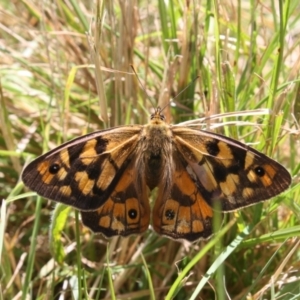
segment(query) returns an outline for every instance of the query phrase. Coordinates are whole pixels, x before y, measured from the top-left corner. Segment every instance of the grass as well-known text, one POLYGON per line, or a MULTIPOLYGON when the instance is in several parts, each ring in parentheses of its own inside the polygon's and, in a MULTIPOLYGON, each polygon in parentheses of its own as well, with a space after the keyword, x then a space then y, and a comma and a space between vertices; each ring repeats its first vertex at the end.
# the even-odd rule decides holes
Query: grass
POLYGON ((0 230, 1 279, 0 299, 229 299, 298 299, 300 295, 299 249, 300 223, 298 138, 299 134, 299 38, 300 8, 297 0, 260 2, 248 1, 156 2, 112 1, 100 2, 68 1, 43 2, 33 1, 0 3, 2 15, 1 35, 0 194, 2 200, 0 230), (238 114, 205 122, 204 126, 252 145, 283 164, 294 175, 291 188, 272 200, 224 216, 222 224, 216 219, 216 234, 208 241, 200 241, 194 244, 173 241, 157 235, 150 230, 141 236, 107 239, 84 228, 74 210, 39 197, 25 189, 20 179, 23 166, 35 157, 67 140, 97 130, 118 125, 147 123, 151 110, 158 105, 164 107, 168 122, 177 123, 226 112, 242 111, 238 114), (141 86, 132 71, 131 64, 136 69, 141 86), (271 112, 257 113, 265 107, 271 112))

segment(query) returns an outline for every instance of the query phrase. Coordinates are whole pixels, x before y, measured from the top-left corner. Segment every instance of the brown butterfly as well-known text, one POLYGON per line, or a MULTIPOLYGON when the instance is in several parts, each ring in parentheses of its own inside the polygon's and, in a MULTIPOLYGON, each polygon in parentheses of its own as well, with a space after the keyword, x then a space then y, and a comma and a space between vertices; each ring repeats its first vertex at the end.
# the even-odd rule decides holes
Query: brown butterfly
POLYGON ((285 168, 267 156, 235 140, 213 133, 185 126, 167 125, 159 107, 151 117, 151 122, 146 125, 122 126, 96 132, 74 139, 39 157, 27 166, 21 176, 25 184, 40 195, 55 201, 70 205, 80 210, 83 223, 95 232, 99 232, 108 237, 119 235, 125 236, 142 233, 149 227, 151 210, 148 197, 149 191, 158 186, 157 197, 153 208, 152 225, 157 233, 176 239, 184 239, 192 241, 202 238, 208 238, 212 233, 213 206, 220 207, 223 212, 232 211, 270 198, 286 190, 291 182, 291 176, 285 168))

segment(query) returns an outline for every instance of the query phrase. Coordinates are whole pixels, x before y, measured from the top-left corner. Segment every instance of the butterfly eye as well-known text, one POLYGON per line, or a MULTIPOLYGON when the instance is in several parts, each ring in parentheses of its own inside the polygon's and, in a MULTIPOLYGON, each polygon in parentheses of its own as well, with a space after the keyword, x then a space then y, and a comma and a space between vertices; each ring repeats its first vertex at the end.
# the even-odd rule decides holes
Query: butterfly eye
POLYGON ((168 209, 167 211, 166 209, 165 216, 167 220, 173 220, 175 216, 175 214, 174 210, 168 209))
POLYGON ((128 211, 128 215, 131 219, 135 219, 137 216, 137 211, 135 209, 131 209, 128 211))
POLYGON ((52 164, 49 168, 49 172, 52 174, 57 174, 60 169, 60 168, 59 164, 56 163, 52 164))
POLYGON ((265 170, 261 167, 256 167, 254 170, 257 176, 262 177, 265 175, 265 170))

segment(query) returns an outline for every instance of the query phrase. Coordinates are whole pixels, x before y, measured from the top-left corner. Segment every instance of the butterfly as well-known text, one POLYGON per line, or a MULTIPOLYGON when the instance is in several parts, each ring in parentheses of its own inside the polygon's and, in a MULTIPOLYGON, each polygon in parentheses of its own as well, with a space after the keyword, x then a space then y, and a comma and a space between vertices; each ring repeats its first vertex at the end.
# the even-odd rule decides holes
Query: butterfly
POLYGON ((35 159, 23 171, 22 178, 25 185, 43 197, 72 206, 80 211, 83 223, 93 231, 101 233, 107 237, 118 235, 125 236, 142 233, 148 229, 150 223, 151 211, 149 200, 149 191, 157 187, 157 195, 152 211, 152 226, 157 233, 175 239, 182 239, 193 241, 211 236, 214 207, 219 207, 222 211, 227 212, 257 203, 275 196, 287 189, 292 181, 288 171, 281 165, 267 156, 240 142, 221 135, 191 127, 167 124, 160 108, 157 108, 146 125, 135 125, 121 126, 91 133, 68 142, 35 159))

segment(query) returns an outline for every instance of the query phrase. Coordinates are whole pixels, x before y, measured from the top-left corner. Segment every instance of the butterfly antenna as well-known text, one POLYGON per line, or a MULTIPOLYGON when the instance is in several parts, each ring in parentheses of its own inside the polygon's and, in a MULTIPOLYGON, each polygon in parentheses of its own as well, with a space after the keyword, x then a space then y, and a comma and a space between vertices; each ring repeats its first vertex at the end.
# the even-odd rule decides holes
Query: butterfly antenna
POLYGON ((144 92, 145 96, 146 94, 146 99, 147 97, 150 101, 154 109, 155 109, 155 107, 152 102, 152 100, 149 96, 145 88, 145 87, 141 81, 133 65, 130 65, 133 71, 136 76, 141 87, 144 92))
POLYGON ((176 96, 171 99, 170 99, 169 103, 168 103, 163 107, 161 109, 162 112, 167 106, 171 104, 171 102, 179 96, 191 86, 200 76, 198 74, 186 87, 179 92, 176 96))

